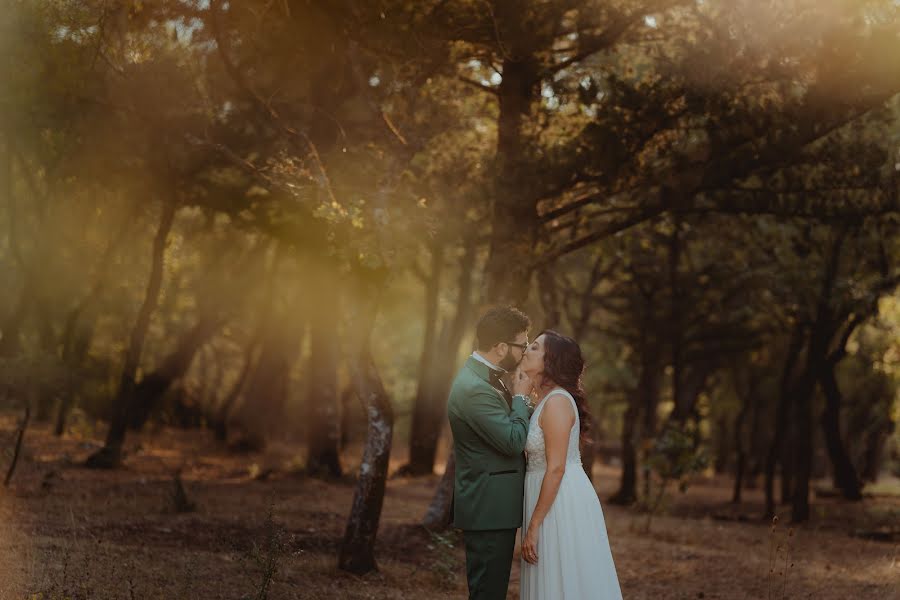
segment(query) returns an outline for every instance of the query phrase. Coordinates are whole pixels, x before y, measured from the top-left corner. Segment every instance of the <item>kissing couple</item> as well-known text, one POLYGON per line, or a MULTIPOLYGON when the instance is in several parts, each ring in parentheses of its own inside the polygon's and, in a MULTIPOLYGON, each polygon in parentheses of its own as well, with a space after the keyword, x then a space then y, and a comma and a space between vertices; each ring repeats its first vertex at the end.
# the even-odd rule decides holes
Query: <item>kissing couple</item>
POLYGON ((476 328, 477 347, 454 379, 448 401, 448 416, 453 436, 456 465, 454 491, 454 525, 464 532, 469 599, 502 600, 506 598, 518 528, 522 528, 520 599, 525 600, 621 600, 622 596, 607 536, 607 531, 599 499, 581 464, 579 441, 586 412, 586 400, 582 385, 584 362, 579 345, 571 338, 546 329, 529 343, 530 319, 514 307, 494 307, 481 316, 476 328))

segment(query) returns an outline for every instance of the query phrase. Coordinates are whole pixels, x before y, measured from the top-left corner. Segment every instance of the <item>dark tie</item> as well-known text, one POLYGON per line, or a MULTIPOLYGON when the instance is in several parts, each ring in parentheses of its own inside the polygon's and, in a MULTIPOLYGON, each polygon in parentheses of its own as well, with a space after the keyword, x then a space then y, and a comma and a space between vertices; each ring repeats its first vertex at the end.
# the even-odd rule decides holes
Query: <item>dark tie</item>
POLYGON ((490 370, 489 375, 491 385, 500 392, 508 404, 511 406, 512 402, 512 396, 502 379, 500 371, 490 370))

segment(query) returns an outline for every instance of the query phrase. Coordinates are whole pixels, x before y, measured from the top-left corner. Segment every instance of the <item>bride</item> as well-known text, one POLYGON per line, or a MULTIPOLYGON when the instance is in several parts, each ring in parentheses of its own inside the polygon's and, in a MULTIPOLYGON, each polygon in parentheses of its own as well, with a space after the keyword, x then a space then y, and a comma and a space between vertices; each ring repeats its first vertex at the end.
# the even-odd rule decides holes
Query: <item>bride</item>
POLYGON ((531 378, 540 399, 531 417, 526 445, 527 462, 522 539, 521 600, 621 600, 622 596, 609 544, 602 510, 596 493, 581 464, 579 443, 585 399, 581 383, 584 362, 578 344, 570 338, 548 330, 539 335, 528 347, 520 365, 518 376, 531 378))

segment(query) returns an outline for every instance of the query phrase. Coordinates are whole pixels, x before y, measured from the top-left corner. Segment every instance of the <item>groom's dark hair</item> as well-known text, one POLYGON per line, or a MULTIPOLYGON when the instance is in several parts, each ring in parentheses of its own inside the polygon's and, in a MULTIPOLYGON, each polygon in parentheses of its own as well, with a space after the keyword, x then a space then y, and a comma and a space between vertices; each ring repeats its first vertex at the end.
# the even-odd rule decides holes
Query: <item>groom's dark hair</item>
POLYGON ((477 349, 481 351, 488 351, 496 344, 504 342, 510 342, 520 333, 528 330, 531 324, 530 319, 523 313, 514 307, 508 306, 506 307, 494 307, 485 312, 478 322, 476 328, 477 349))

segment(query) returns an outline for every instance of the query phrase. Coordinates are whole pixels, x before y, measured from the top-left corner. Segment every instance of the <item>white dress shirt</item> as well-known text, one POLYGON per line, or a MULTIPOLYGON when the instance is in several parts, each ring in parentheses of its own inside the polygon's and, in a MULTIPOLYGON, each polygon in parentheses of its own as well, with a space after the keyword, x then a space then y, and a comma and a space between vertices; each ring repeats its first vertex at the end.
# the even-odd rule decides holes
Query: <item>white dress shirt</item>
POLYGON ((484 364, 494 371, 498 371, 502 373, 506 373, 506 370, 500 367, 495 365, 489 361, 476 351, 472 353, 472 358, 484 364))

